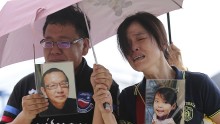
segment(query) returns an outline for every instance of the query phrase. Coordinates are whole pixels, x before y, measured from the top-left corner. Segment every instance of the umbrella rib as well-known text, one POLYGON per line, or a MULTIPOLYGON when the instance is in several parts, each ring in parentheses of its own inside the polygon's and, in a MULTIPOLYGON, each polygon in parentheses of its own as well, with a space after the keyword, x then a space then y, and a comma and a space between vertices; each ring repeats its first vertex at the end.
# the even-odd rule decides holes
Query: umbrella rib
POLYGON ((181 8, 183 7, 174 0, 172 0, 175 4, 181 8))
MULTIPOLYGON (((94 48, 94 47, 91 40, 89 40, 90 46, 91 46, 94 58, 96 64, 98 64, 96 54, 94 48)), ((91 38, 91 36, 88 24, 86 14, 85 16, 85 12, 84 14, 83 12, 85 20, 87 29, 88 30, 89 38, 91 38)))

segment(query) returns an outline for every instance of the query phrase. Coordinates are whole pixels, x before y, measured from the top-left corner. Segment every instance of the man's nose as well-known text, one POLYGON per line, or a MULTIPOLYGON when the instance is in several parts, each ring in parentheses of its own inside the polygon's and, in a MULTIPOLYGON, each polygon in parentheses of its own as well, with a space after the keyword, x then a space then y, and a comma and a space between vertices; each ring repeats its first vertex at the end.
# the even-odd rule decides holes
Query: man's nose
POLYGON ((58 84, 57 89, 59 91, 63 91, 63 89, 60 84, 58 84))
POLYGON ((57 43, 55 42, 54 41, 53 46, 51 49, 51 53, 54 54, 58 54, 62 53, 61 49, 59 48, 57 43))

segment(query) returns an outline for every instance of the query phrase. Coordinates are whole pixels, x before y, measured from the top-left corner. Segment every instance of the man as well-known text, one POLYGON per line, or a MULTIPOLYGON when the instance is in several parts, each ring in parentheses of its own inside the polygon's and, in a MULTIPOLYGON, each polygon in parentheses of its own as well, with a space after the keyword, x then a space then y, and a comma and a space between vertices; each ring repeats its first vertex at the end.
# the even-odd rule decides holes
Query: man
POLYGON ((88 66, 86 60, 82 57, 88 53, 89 45, 89 37, 83 13, 77 8, 71 6, 66 8, 48 16, 46 20, 45 24, 43 28, 43 33, 44 39, 40 41, 40 42, 44 48, 44 53, 45 61, 48 62, 73 61, 74 63, 75 77, 77 97, 77 108, 78 114, 74 114, 62 116, 44 117, 39 117, 39 113, 45 111, 48 107, 48 100, 43 96, 39 94, 32 94, 36 92, 35 84, 34 75, 33 73, 25 77, 18 82, 15 87, 10 97, 6 107, 1 121, 4 123, 12 122, 13 123, 22 124, 39 123, 37 124, 48 123, 57 123, 61 124, 65 123, 82 124, 91 124, 92 122, 94 107, 94 101, 92 98, 93 92, 93 88, 91 84, 90 79, 91 74, 99 70, 99 75, 105 75, 100 80, 98 76, 96 82, 101 82, 107 86, 111 93, 113 97, 114 105, 114 112, 117 113, 117 99, 119 92, 119 88, 117 83, 111 81, 111 75, 105 67, 98 65, 94 65, 98 69, 93 70, 88 66))
POLYGON ((76 99, 70 98, 68 98, 69 94, 69 82, 68 78, 64 72, 64 71, 61 70, 57 68, 50 68, 43 74, 42 78, 41 87, 41 91, 44 95, 44 96, 48 98, 49 104, 48 108, 47 110, 40 113, 40 116, 63 115, 66 114, 76 113, 76 107, 77 107, 76 103, 76 99))

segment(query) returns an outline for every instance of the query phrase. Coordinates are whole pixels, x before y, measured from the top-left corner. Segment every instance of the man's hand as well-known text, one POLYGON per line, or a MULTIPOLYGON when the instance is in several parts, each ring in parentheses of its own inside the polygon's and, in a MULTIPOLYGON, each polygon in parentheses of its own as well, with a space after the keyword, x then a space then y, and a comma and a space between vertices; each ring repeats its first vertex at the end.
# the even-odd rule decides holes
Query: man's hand
POLYGON ((45 99, 45 97, 39 94, 33 94, 25 96, 22 99, 22 107, 23 109, 21 113, 20 112, 21 116, 25 117, 25 119, 30 120, 32 121, 36 116, 39 113, 46 110, 47 109, 49 104, 47 99, 45 99))

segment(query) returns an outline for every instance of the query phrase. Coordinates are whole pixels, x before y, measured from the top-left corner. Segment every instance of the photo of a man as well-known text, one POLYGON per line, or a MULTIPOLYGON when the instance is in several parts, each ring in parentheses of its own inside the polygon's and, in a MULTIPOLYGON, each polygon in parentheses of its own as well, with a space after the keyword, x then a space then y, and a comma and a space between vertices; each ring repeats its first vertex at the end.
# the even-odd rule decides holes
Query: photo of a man
POLYGON ((56 115, 65 114, 76 113, 76 99, 68 98, 69 94, 69 80, 66 74, 61 69, 55 68, 50 68, 43 74, 41 82, 41 91, 45 97, 47 97, 49 102, 49 106, 48 109, 40 114, 41 116, 45 116, 56 115))

